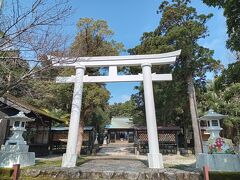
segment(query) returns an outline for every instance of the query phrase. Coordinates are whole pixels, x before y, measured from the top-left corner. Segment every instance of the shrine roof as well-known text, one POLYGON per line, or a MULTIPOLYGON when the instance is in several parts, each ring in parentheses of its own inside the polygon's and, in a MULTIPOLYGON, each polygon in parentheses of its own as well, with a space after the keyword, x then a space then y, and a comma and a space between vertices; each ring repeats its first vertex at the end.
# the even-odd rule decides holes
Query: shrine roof
MULTIPOLYGON (((69 129, 69 127, 51 127, 51 130, 54 131, 68 131, 69 129)), ((85 126, 84 129, 85 131, 89 131, 94 130, 94 127, 92 126, 85 126)))
POLYGON ((23 112, 28 116, 29 113, 32 113, 36 115, 41 115, 51 119, 52 120, 62 123, 64 123, 64 120, 58 118, 51 115, 43 110, 40 109, 33 106, 18 98, 11 95, 7 95, 3 97, 0 97, 0 101, 1 103, 6 105, 5 109, 7 109, 7 107, 15 109, 23 112))
POLYGON ((134 128, 133 123, 131 120, 131 118, 127 117, 114 117, 111 119, 111 123, 105 126, 106 129, 132 129, 134 128))

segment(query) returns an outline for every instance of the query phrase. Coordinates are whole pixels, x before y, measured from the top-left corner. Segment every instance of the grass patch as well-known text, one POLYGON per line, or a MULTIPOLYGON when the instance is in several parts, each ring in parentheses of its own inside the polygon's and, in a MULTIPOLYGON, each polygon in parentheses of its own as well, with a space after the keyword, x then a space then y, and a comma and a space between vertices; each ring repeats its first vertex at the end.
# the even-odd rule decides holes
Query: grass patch
MULTIPOLYGON (((57 167, 61 167, 62 160, 36 160, 36 164, 35 165, 22 168, 22 169, 26 170, 27 169, 37 169, 46 168, 57 167)), ((42 176, 36 177, 30 177, 22 174, 21 177, 22 179, 27 180, 51 180, 54 178, 50 177, 46 177, 42 176)), ((81 157, 77 159, 76 166, 79 166, 88 161, 89 161, 88 159, 82 156, 81 157)), ((0 180, 2 180, 1 177, 0 180)))
MULTIPOLYGON (((34 169, 38 168, 51 167, 61 167, 62 161, 61 159, 57 160, 37 160, 35 161, 35 165, 26 167, 23 167, 23 169, 34 169)), ((85 158, 87 157, 82 156, 81 157, 77 159, 76 166, 79 166, 84 163, 88 161, 89 160, 85 158)))
POLYGON ((167 168, 172 168, 181 170, 194 172, 198 172, 199 170, 195 168, 195 164, 188 164, 190 165, 180 164, 176 165, 170 164, 165 164, 164 162, 164 167, 167 168))
POLYGON ((212 180, 239 180, 240 178, 240 172, 210 172, 209 174, 209 178, 212 180))
POLYGON ((0 168, 0 179, 2 180, 4 180, 13 179, 11 178, 13 173, 13 169, 11 168, 0 168))
POLYGON ((23 169, 34 169, 38 168, 51 167, 60 167, 61 165, 61 160, 36 160, 35 163, 35 165, 26 167, 23 167, 23 169))
POLYGON ((83 156, 81 156, 81 157, 77 159, 76 166, 79 166, 89 161, 91 159, 87 159, 83 156))

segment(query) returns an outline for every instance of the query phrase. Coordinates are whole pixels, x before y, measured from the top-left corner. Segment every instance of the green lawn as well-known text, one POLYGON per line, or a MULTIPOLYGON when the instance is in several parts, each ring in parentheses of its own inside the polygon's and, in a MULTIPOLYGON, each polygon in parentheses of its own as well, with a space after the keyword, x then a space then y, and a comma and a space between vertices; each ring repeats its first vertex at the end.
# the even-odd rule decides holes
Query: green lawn
POLYGON ((6 180, 11 179, 12 173, 13 173, 13 169, 9 168, 0 168, 0 179, 2 180, 6 180))
MULTIPOLYGON (((35 165, 21 168, 22 170, 31 169, 35 169, 49 167, 61 167, 61 160, 36 160, 36 161, 35 165)), ((13 169, 9 168, 0 168, 0 180, 11 180, 12 178, 13 169)), ((84 157, 79 157, 77 161, 77 166, 79 166, 87 161, 89 161, 84 157)), ((43 179, 42 177, 40 178, 24 177, 24 180, 27 179, 33 179, 38 180, 43 179)), ((48 180, 48 178, 45 179, 48 180)))
MULTIPOLYGON (((61 167, 62 160, 36 160, 36 161, 35 165, 27 167, 26 167, 23 169, 28 168, 34 169, 38 168, 51 167, 49 166, 54 167, 61 167)), ((77 159, 77 161, 76 165, 79 166, 87 161, 89 161, 84 157, 86 156, 81 156, 81 157, 77 159)))
POLYGON ((210 172, 209 176, 210 180, 239 180, 240 178, 240 172, 210 172))

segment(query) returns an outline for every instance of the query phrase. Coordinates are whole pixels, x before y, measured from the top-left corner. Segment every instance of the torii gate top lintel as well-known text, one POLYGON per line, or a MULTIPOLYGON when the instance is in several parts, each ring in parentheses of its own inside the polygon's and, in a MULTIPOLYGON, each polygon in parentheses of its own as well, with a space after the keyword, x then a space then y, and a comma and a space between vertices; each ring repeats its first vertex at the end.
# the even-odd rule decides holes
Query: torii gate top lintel
POLYGON ((52 56, 48 56, 48 58, 52 60, 53 66, 64 67, 76 67, 81 66, 90 67, 94 67, 115 66, 136 66, 141 65, 145 63, 149 63, 153 65, 157 65, 170 64, 174 63, 176 59, 180 54, 182 50, 177 50, 179 51, 175 51, 166 53, 158 54, 139 55, 135 55, 115 56, 108 56, 88 57, 65 57, 61 58, 52 56))
MULTIPOLYGON (((81 68, 92 67, 109 67, 109 76, 89 76, 85 75, 83 78, 83 82, 87 83, 96 82, 106 82, 104 83, 111 82, 134 82, 143 81, 143 74, 133 75, 129 75, 119 76, 117 72, 117 66, 133 66, 154 65, 158 65, 171 64, 175 62, 177 56, 179 56, 182 50, 177 50, 179 51, 175 51, 167 53, 160 54, 138 55, 116 56, 109 56, 87 57, 66 58, 53 57, 49 56, 48 58, 52 60, 53 66, 58 67, 70 67, 81 68)), ((152 73, 152 81, 167 81, 172 80, 172 74, 158 74, 152 73)), ((56 80, 59 83, 74 83, 76 76, 72 76, 68 77, 57 77, 56 80)))

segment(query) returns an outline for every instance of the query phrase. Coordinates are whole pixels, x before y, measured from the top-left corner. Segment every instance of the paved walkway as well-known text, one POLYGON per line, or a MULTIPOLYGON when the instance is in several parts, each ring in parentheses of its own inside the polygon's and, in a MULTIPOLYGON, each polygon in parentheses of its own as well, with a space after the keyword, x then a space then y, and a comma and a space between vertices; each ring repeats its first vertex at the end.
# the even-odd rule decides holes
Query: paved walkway
POLYGON ((80 167, 85 170, 89 169, 90 167, 94 167, 94 171, 125 171, 123 172, 128 171, 136 171, 141 172, 142 170, 146 170, 147 168, 146 164, 143 162, 136 160, 118 159, 107 159, 109 160, 103 159, 99 159, 95 160, 91 160, 81 165, 80 167))
POLYGON ((126 156, 131 155, 129 156, 134 155, 135 151, 135 149, 133 143, 110 143, 110 144, 103 146, 101 146, 101 148, 99 152, 96 154, 101 156, 106 155, 107 157, 107 155, 111 156, 111 155, 115 156, 116 155, 122 156, 122 155, 126 156))

